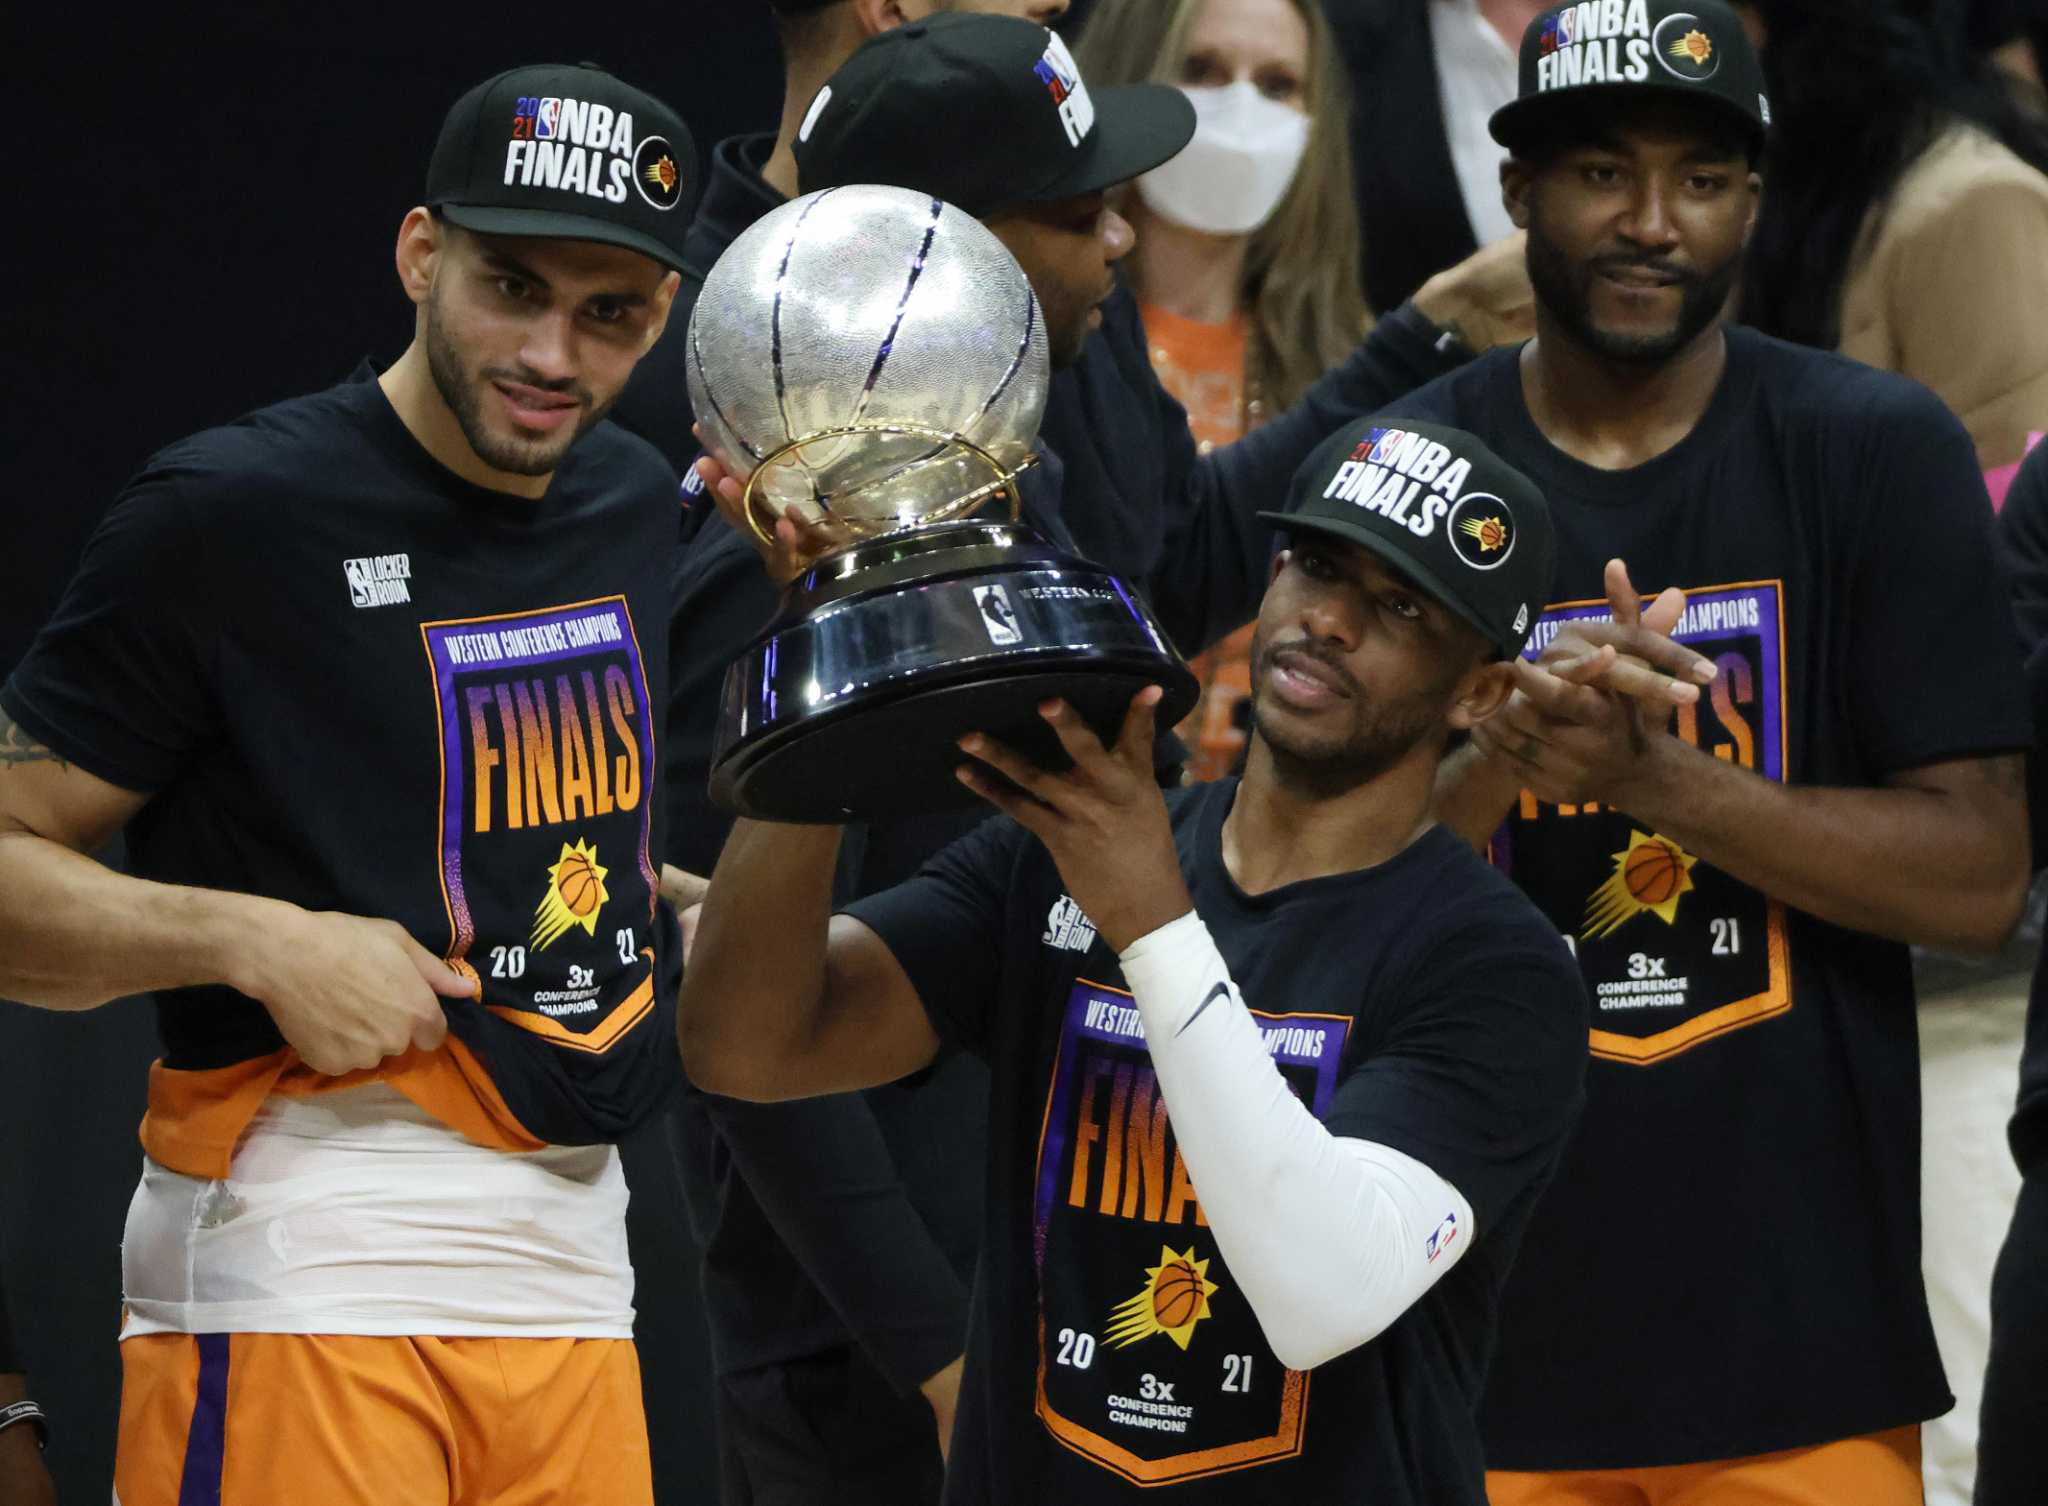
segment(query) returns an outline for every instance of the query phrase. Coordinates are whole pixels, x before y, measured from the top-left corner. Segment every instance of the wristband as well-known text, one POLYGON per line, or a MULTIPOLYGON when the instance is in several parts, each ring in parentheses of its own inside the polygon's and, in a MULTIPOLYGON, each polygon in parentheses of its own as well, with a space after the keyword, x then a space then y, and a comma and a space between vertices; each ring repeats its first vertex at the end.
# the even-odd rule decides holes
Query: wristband
POLYGON ((49 1437, 48 1416, 34 1400, 23 1400, 0 1406, 0 1434, 17 1424, 28 1423, 36 1429, 39 1449, 46 1449, 49 1437))

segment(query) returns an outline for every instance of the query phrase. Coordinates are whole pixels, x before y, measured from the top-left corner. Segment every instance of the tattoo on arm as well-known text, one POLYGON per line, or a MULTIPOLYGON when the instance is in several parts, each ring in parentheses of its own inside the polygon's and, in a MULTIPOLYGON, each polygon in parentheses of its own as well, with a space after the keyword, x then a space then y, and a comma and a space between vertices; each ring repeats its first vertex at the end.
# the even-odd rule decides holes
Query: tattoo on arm
POLYGON ((53 762, 61 769, 68 768, 66 761, 47 747, 35 741, 3 712, 0 712, 0 769, 22 764, 41 762, 53 762))

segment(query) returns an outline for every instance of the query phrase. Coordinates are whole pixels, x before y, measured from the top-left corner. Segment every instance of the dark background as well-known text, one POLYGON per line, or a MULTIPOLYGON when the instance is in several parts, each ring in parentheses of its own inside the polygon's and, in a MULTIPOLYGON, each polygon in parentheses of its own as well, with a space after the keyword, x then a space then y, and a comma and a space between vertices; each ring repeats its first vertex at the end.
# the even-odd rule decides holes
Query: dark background
MULTIPOLYGON (((61 592, 90 529, 130 474, 164 443, 270 402, 331 384, 366 356, 387 365, 409 341, 413 316, 392 272, 397 224, 418 198, 440 115, 465 88, 506 66, 592 59, 675 104, 704 148, 732 131, 772 128, 779 114, 780 66, 760 0, 673 0, 669 5, 499 5, 486 9, 266 6, 235 14, 182 5, 155 20, 84 6, 74 29, 45 19, 8 49, 14 147, 6 185, 10 336, 0 343, 6 473, 0 488, 0 675, 17 661, 61 592)), ((52 1465, 65 1506, 109 1500, 118 1389, 119 1238, 141 1157, 136 1135, 155 1038, 148 1008, 130 1000, 79 1016, 0 1006, 0 1261, 32 1387, 53 1418, 52 1465)), ((704 1342, 692 1248, 657 1137, 626 1146, 650 1426, 660 1500, 680 1506, 714 1499, 704 1342)))

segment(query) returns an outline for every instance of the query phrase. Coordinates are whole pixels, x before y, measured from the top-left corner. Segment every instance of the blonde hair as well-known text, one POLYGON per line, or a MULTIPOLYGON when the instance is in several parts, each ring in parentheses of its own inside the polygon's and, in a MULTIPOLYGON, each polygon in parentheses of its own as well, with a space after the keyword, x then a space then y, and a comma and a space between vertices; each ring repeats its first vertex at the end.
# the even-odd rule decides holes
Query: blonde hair
MULTIPOLYGON (((1361 285, 1361 242, 1349 145, 1350 94, 1333 35, 1316 0, 1292 0, 1308 25, 1310 42, 1303 102, 1311 124, 1307 145, 1295 179, 1274 214, 1249 237, 1242 299, 1249 317, 1247 377, 1262 386, 1270 413, 1292 405, 1319 376, 1350 354, 1365 328, 1367 312, 1361 285)), ((1076 55, 1083 75, 1094 88, 1141 82, 1178 83, 1195 21, 1208 0, 1101 0, 1086 24, 1076 55)))

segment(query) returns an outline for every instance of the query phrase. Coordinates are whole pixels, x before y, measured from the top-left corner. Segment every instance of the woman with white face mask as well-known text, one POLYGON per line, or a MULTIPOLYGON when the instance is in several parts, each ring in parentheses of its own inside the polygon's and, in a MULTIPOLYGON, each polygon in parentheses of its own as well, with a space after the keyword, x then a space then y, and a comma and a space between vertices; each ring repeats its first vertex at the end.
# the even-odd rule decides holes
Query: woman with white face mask
MULTIPOLYGON (((1153 363, 1163 383, 1186 408, 1200 449, 1224 445, 1291 405, 1316 379, 1350 353, 1368 322, 1358 274, 1361 260, 1347 136, 1348 92, 1333 42, 1315 0, 1099 0, 1080 41, 1077 57, 1091 85, 1168 82, 1184 89, 1197 111, 1197 131, 1186 150, 1124 191, 1117 207, 1136 229, 1136 247, 1121 266, 1142 307, 1153 363)), ((1227 772, 1245 742, 1248 628, 1196 661, 1205 696, 1180 731, 1192 750, 1191 774, 1207 779, 1227 772)))

